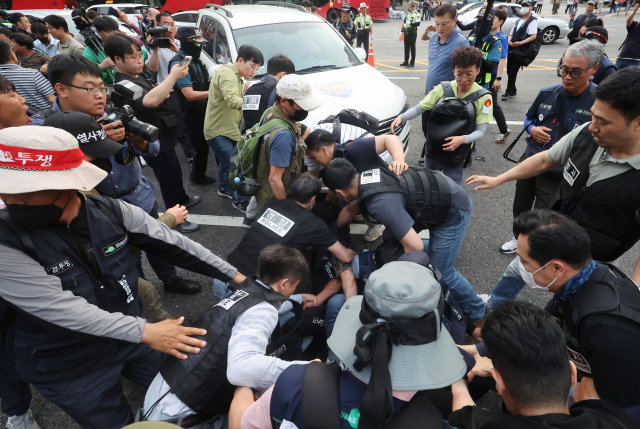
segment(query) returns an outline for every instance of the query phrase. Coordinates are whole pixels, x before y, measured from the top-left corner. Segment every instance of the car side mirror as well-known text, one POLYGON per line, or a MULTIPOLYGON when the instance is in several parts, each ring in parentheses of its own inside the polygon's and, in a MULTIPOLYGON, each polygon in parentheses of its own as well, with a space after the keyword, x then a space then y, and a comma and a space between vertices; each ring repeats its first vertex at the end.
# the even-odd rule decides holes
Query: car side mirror
POLYGON ((366 58, 366 53, 364 49, 362 48, 354 48, 354 53, 355 51, 357 58, 364 62, 366 58))

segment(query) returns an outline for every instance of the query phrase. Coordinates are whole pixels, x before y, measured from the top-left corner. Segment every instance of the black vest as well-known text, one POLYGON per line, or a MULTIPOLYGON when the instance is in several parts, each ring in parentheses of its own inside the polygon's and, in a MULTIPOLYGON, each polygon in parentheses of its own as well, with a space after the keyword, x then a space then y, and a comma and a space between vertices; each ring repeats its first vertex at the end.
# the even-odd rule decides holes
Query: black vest
POLYGON ((382 193, 402 193, 405 197, 405 209, 414 221, 419 223, 413 226, 417 233, 419 229, 436 227, 442 223, 448 215, 451 204, 451 193, 449 185, 445 177, 432 170, 411 167, 400 175, 396 175, 385 168, 369 170, 360 174, 357 200, 361 215, 369 217, 365 201, 371 195, 382 193))
MULTIPOLYGON (((98 196, 86 196, 85 210, 91 233, 90 257, 95 259, 103 276, 97 278, 59 235, 50 228, 38 228, 26 231, 36 250, 37 261, 49 275, 57 276, 61 282, 62 289, 68 291, 103 310, 113 313, 120 312, 126 315, 146 317, 146 309, 138 294, 138 272, 135 258, 129 250, 127 233, 122 224, 122 213, 116 200, 98 196)), ((58 379, 67 376, 75 376, 99 369, 107 360, 112 359, 118 342, 69 331, 45 322, 18 310, 14 320, 16 354, 22 366, 29 366, 28 371, 49 372, 58 379)), ((26 252, 24 244, 11 227, 0 221, 0 244, 26 252)))
MULTIPOLYGON (((191 78, 193 91, 208 91, 210 80, 206 67, 199 58, 193 58, 189 65, 189 74, 191 78)), ((194 110, 205 110, 206 112, 207 99, 204 99, 190 102, 186 98, 177 84, 173 86, 176 93, 181 101, 181 106, 184 113, 190 113, 194 110)), ((170 73, 172 64, 177 61, 182 62, 185 58, 185 54, 178 54, 171 59, 168 64, 169 73, 170 73)))
POLYGON ((637 214, 640 207, 640 170, 633 169, 613 177, 598 181, 587 187, 587 181, 589 177, 589 163, 598 148, 588 128, 586 126, 577 136, 563 171, 563 178, 556 193, 552 208, 572 218, 586 230, 590 238, 592 255, 595 260, 606 262, 615 260, 632 247, 640 238, 640 225, 637 219, 637 214))
MULTIPOLYGON (((228 346, 235 321, 248 309, 262 302, 267 302, 273 305, 284 302, 289 299, 251 278, 247 278, 231 296, 219 302, 200 316, 193 326, 207 330, 207 335, 198 338, 207 342, 207 346, 201 349, 200 354, 189 354, 188 360, 180 360, 171 356, 167 359, 160 372, 176 396, 193 410, 202 415, 216 415, 228 413, 236 387, 230 384, 226 377, 227 369, 228 346)), ((277 327, 265 354, 287 360, 294 360, 300 357, 301 351, 298 333, 294 331, 278 338, 279 328, 277 327)), ((293 304, 297 322, 302 320, 302 306, 293 300, 293 304)))
POLYGON ((576 293, 569 303, 559 308, 563 317, 562 324, 571 358, 579 372, 588 375, 592 372, 586 357, 581 349, 579 341, 581 337, 580 327, 581 321, 591 314, 609 314, 619 316, 640 324, 640 291, 634 282, 627 278, 622 278, 613 273, 606 265, 597 263, 596 268, 590 277, 576 293))
POLYGON ((274 79, 269 79, 266 81, 262 81, 255 84, 248 88, 243 98, 243 115, 245 123, 245 129, 249 129, 259 122, 264 112, 269 107, 267 104, 269 97, 276 86, 278 82, 274 79))
MULTIPOLYGON (((342 143, 336 143, 334 147, 334 152, 333 159, 343 158, 350 162, 355 166, 357 163, 355 157, 350 153, 350 149, 352 145, 357 139, 342 143)), ((378 155, 374 161, 375 165, 369 165, 368 168, 375 168, 388 169, 388 164, 378 155)))

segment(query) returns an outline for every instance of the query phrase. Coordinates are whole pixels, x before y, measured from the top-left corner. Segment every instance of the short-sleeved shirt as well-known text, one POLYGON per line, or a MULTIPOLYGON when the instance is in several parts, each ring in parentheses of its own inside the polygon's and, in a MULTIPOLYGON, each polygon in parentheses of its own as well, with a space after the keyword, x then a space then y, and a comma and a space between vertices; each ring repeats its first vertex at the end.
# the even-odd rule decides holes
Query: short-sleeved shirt
MULTIPOLYGON (((532 19, 529 24, 527 28, 526 33, 527 37, 530 35, 537 34, 537 32, 538 24, 537 19, 532 19)), ((510 36, 514 36, 517 31, 519 31, 520 27, 528 20, 523 19, 519 19, 514 25, 511 30, 510 32, 510 36)), ((523 40, 527 38, 525 36, 523 40)), ((511 39, 514 40, 516 39, 511 39)))
POLYGON ((365 136, 352 141, 346 151, 346 158, 355 168, 357 172, 361 173, 361 172, 380 167, 381 163, 380 164, 381 157, 377 154, 376 147, 375 136, 365 136))
POLYGON ((8 80, 14 84, 15 88, 15 92, 25 98, 27 104, 41 110, 47 109, 51 107, 51 103, 46 99, 55 93, 53 88, 47 79, 38 71, 33 69, 23 68, 16 64, 4 64, 0 66, 0 73, 8 80))
POLYGON ((460 47, 470 47, 469 41, 455 29, 445 42, 441 43, 440 38, 437 34, 431 37, 429 41, 428 64, 428 70, 426 78, 426 89, 425 93, 429 93, 433 88, 443 81, 450 81, 454 79, 453 70, 451 64, 451 56, 455 48, 460 47))
MULTIPOLYGON (((188 87, 193 87, 193 84, 191 74, 191 70, 186 76, 176 81, 176 86, 180 89, 188 87)), ((205 66, 199 61, 193 61, 192 63, 195 67, 200 68, 200 72, 204 76, 209 76, 205 66)), ((181 61, 174 61, 169 64, 170 69, 177 64, 181 64, 181 61)), ((186 55, 181 49, 178 54, 186 55)))
MULTIPOLYGON (((476 125, 490 122, 493 118, 493 107, 491 94, 488 94, 481 97, 474 102, 476 113, 476 125)), ((440 98, 444 97, 444 90, 442 85, 438 85, 420 102, 420 106, 425 110, 432 110, 440 98)), ((458 96, 457 89, 457 82, 454 80, 450 82, 453 91, 457 98, 463 98, 483 88, 478 83, 474 83, 470 90, 461 97, 458 96)))
POLYGON ((638 21, 633 21, 630 26, 627 27, 627 37, 623 47, 618 57, 620 59, 640 59, 640 25, 638 21))
MULTIPOLYGON (((508 39, 502 32, 502 30, 495 34, 501 38, 501 44, 502 48, 500 54, 500 59, 505 58, 507 57, 508 53, 509 46, 508 43, 508 39)), ((498 64, 493 72, 493 74, 497 74, 499 65, 498 64)))
POLYGON ((243 274, 248 276, 256 274, 260 251, 269 244, 282 244, 300 250, 311 247, 321 250, 325 250, 335 244, 337 240, 323 221, 308 210, 302 207, 291 198, 281 200, 275 199, 268 201, 258 215, 251 228, 237 247, 227 258, 228 262, 235 267, 243 274), (282 236, 283 231, 275 232, 270 222, 262 222, 263 216, 273 218, 273 211, 283 217, 285 216, 280 213, 284 210, 295 215, 290 215, 285 220, 298 225, 298 232, 289 234, 290 228, 282 236), (274 237, 274 232, 282 238, 272 243, 264 243, 274 237))
POLYGON ((296 142, 291 132, 287 129, 282 129, 270 140, 270 165, 277 167, 285 168, 289 166, 292 154, 295 150, 296 142))
MULTIPOLYGON (((589 163, 589 177, 587 182, 587 186, 591 186, 595 182, 616 176, 632 169, 640 170, 640 154, 630 158, 617 160, 611 157, 607 152, 605 148, 599 147, 596 151, 589 163)), ((554 145, 548 152, 549 157, 551 161, 562 166, 566 163, 569 158, 570 153, 577 136, 582 129, 589 126, 590 122, 572 131, 554 145)))
MULTIPOLYGON (((176 55, 176 52, 168 48, 159 48, 158 55, 158 64, 157 81, 160 85, 167 77, 169 73, 169 63, 172 58, 176 55)), ((178 39, 174 39, 175 44, 180 48, 180 42, 178 39)), ((149 54, 153 54, 153 49, 152 47, 149 54)), ((148 62, 148 58, 146 61, 148 62)))

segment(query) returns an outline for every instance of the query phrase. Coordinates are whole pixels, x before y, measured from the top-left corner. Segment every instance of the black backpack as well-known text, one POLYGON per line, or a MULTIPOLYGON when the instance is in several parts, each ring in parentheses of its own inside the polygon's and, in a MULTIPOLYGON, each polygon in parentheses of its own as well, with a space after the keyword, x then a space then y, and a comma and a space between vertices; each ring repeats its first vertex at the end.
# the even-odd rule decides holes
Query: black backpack
POLYGON ((378 119, 365 112, 360 112, 353 109, 344 109, 336 115, 331 115, 318 123, 320 124, 329 123, 333 123, 333 135, 336 143, 341 143, 341 124, 349 124, 364 129, 370 133, 375 134, 380 126, 378 119))
MULTIPOLYGON (((538 28, 536 37, 533 41, 510 50, 518 64, 524 68, 534 61, 538 54, 542 43, 542 32, 540 28, 538 28)), ((518 30, 518 33, 525 31, 531 21, 535 19, 532 15, 522 25, 518 30)), ((518 23, 519 19, 514 25, 518 23)))
POLYGON ((488 89, 483 88, 463 98, 457 98, 449 81, 441 82, 444 92, 444 96, 438 100, 430 114, 427 130, 427 153, 444 158, 449 158, 457 162, 466 161, 471 151, 472 144, 462 144, 454 151, 443 151, 443 145, 447 143, 446 137, 468 135, 475 129, 476 113, 474 102, 485 95, 491 94, 488 89))

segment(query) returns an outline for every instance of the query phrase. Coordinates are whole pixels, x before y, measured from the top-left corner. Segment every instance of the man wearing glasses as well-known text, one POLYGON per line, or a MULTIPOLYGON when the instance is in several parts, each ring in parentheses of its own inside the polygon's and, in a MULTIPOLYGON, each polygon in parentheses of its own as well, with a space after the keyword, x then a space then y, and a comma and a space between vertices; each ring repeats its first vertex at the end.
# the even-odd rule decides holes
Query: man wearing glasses
MULTIPOLYGON (((526 138, 527 146, 523 159, 548 150, 566 134, 591 120, 591 107, 595 100, 594 91, 597 86, 589 80, 596 72, 604 52, 604 46, 597 41, 585 40, 572 45, 567 49, 561 69, 562 83, 547 87, 542 89, 527 112, 524 126, 530 135, 526 138)), ((552 197, 562 178, 562 167, 556 167, 537 176, 517 181, 513 205, 514 218, 523 212, 535 208, 550 208, 552 197)), ((500 248, 501 253, 509 254, 516 252, 517 242, 513 237, 500 248)))

